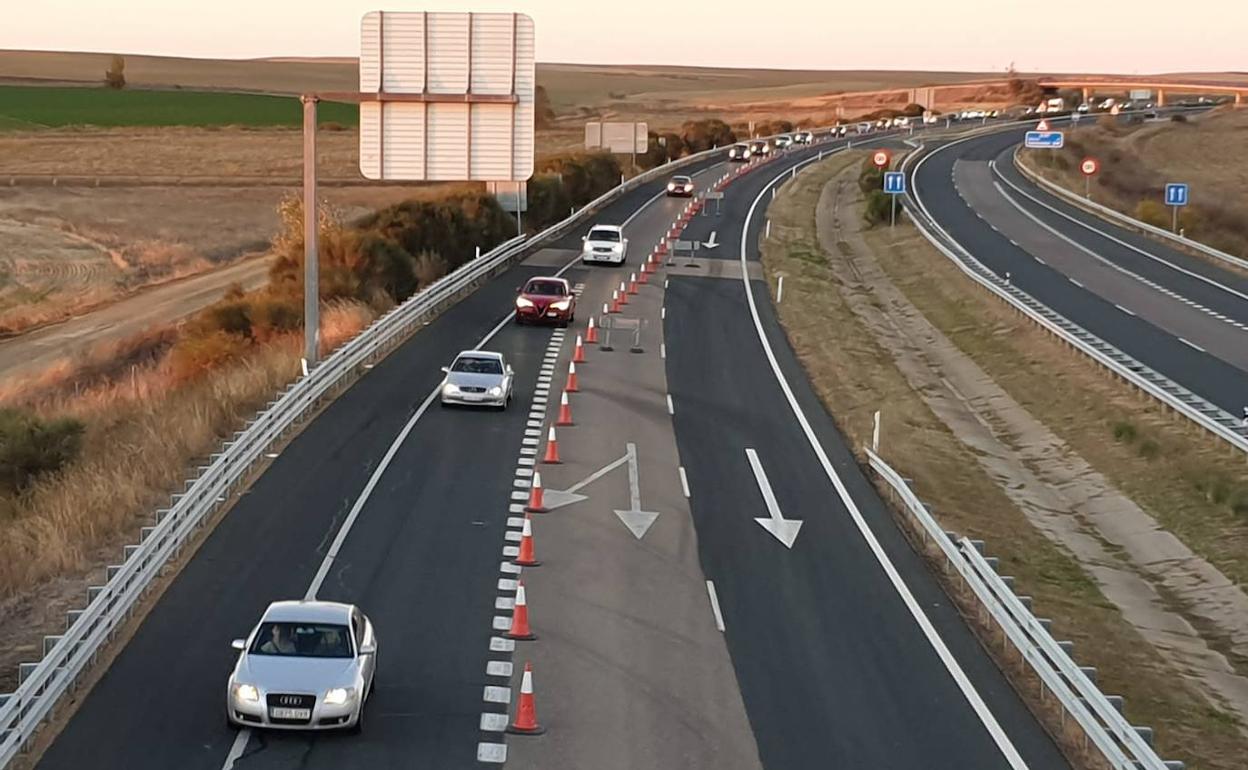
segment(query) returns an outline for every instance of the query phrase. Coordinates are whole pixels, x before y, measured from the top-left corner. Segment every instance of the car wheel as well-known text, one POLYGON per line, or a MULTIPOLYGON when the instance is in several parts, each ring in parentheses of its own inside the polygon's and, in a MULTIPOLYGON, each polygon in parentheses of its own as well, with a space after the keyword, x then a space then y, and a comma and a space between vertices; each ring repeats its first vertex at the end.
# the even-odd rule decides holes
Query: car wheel
POLYGON ((225 715, 226 725, 228 729, 237 731, 241 729, 241 725, 236 722, 231 715, 228 709, 225 715))
POLYGON ((347 732, 352 735, 358 735, 363 732, 365 710, 365 706, 364 702, 361 702, 359 709, 357 718, 355 723, 348 728, 347 727, 347 732))

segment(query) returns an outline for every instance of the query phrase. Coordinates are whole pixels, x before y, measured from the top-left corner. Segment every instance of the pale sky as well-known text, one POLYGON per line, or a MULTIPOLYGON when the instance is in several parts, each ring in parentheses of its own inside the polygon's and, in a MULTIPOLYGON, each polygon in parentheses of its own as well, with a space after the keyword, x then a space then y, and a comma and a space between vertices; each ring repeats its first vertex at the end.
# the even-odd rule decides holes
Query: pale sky
POLYGON ((1134 72, 1248 70, 1244 31, 1248 26, 1248 3, 1237 0, 899 0, 888 2, 837 0, 546 0, 468 3, 457 0, 431 4, 401 0, 101 0, 0 0, 0 48, 92 51, 230 58, 293 55, 357 56, 360 17, 368 10, 523 11, 535 18, 539 61, 762 67, 805 69, 902 69, 1000 71, 1012 60, 1022 71, 1134 72))

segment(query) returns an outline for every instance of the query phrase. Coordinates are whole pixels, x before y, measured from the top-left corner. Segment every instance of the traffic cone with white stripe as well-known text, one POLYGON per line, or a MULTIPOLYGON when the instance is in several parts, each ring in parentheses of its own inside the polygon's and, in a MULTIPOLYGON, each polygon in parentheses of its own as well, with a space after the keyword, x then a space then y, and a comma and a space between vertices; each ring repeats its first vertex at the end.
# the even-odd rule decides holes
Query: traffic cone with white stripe
POLYGON ((643 285, 648 284, 648 279, 651 263, 648 261, 643 263, 641 271, 638 276, 637 283, 643 285))
MULTIPOLYGON (((585 337, 585 341, 591 344, 598 343, 598 331, 593 317, 591 316, 589 319, 585 337)), ((606 311, 606 306, 604 303, 604 314, 606 311)))
POLYGON ((511 628, 503 635, 507 638, 521 640, 531 640, 537 638, 531 629, 528 616, 527 601, 524 585, 521 581, 517 587, 516 596, 514 601, 511 628))
POLYGON ((507 729, 509 733, 529 735, 543 734, 546 730, 538 724, 536 713, 531 662, 526 662, 522 678, 519 698, 515 717, 507 729))
POLYGON ((549 511, 544 505, 544 493, 540 473, 534 471, 532 484, 530 488, 530 494, 528 503, 525 508, 525 511, 530 512, 543 513, 549 511))
POLYGON ((627 287, 625 282, 621 281, 618 291, 619 305, 622 306, 629 304, 627 297, 627 287))
POLYGON ((557 420, 555 424, 558 426, 570 426, 574 425, 572 418, 569 401, 566 390, 561 396, 560 407, 557 420))
POLYGON ((575 362, 570 362, 569 365, 567 378, 564 391, 568 393, 574 393, 579 392, 579 382, 576 370, 576 366, 575 362))
POLYGON ((613 291, 609 310, 604 303, 604 313, 620 313, 620 298, 617 290, 613 290, 613 291))
MULTIPOLYGON (((585 363, 586 361, 584 345, 581 335, 577 334, 575 343, 573 356, 571 360, 575 363, 585 363)), ((592 329, 592 317, 590 323, 592 329)))
POLYGON ((637 281, 637 277, 636 273, 631 273, 626 294, 636 295, 638 294, 637 281))
POLYGON ((548 439, 544 456, 542 462, 545 464, 557 464, 561 463, 557 443, 555 428, 551 426, 548 432, 548 439))

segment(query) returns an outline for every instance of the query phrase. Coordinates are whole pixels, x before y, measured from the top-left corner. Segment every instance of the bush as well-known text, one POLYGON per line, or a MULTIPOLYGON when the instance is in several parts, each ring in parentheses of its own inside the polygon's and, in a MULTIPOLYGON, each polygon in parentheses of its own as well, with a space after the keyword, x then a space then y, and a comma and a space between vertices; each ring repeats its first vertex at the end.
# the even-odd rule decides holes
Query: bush
POLYGON ((0 413, 0 486, 11 493, 25 490, 36 477, 42 474, 57 471, 76 458, 81 450, 84 427, 81 422, 70 418, 42 419, 31 413, 19 409, 1 408, 0 413))
POLYGON ((415 273, 421 287, 427 286, 448 273, 448 267, 446 262, 439 254, 426 252, 419 255, 415 261, 415 273))
POLYGON ((189 333, 180 340, 171 351, 169 360, 172 374, 176 381, 185 382, 196 379, 223 365, 240 359, 246 352, 249 346, 247 338, 218 330, 212 330, 200 333, 189 333))
POLYGON ((926 110, 926 108, 919 104, 915 103, 910 103, 901 109, 902 115, 909 117, 919 117, 923 115, 926 110))
POLYGON ((1248 490, 1240 489, 1235 494, 1230 502, 1230 506, 1233 513, 1242 518, 1248 519, 1248 490))
POLYGON ((573 205, 566 188, 558 175, 534 175, 528 182, 528 221, 530 226, 538 230, 544 229, 567 217, 573 205))
POLYGON ((117 90, 125 88, 126 84, 126 80, 124 72, 125 68, 125 58, 119 55, 113 55, 109 67, 105 74, 105 84, 110 88, 117 90))
POLYGON ((1113 429, 1113 435, 1116 441, 1131 443, 1137 438, 1137 430, 1133 423, 1125 421, 1115 422, 1113 429))
POLYGON ((1168 229, 1171 225, 1171 216, 1162 203, 1156 200, 1147 199, 1139 202, 1135 211, 1135 218, 1147 224, 1168 229))
POLYGON ((1189 121, 1186 115, 1182 113, 1175 113, 1170 116, 1170 121, 1178 123, 1185 123, 1189 121))
POLYGON ((878 192, 883 190, 884 170, 877 167, 868 158, 864 163, 858 180, 858 184, 860 189, 864 195, 869 195, 873 192, 878 192))
POLYGON ((1158 443, 1151 439, 1146 439, 1139 444, 1137 451, 1139 456, 1147 460, 1155 459, 1160 453, 1160 447, 1158 443))
POLYGON ((868 193, 865 198, 864 219, 869 225, 873 226, 890 220, 892 203, 891 196, 879 189, 875 189, 868 193))
POLYGON ((729 125, 718 119, 706 119, 695 121, 687 121, 682 125, 680 135, 681 141, 690 154, 733 144, 737 141, 737 136, 729 125))

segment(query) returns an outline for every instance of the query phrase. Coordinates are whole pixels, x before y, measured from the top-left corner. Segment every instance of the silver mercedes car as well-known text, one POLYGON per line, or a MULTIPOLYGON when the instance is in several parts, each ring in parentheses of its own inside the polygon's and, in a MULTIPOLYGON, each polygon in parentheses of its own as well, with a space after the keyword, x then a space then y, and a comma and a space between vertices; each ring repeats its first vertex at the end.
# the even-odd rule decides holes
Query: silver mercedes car
POLYGON ((309 730, 345 729, 354 733, 362 729, 365 704, 373 689, 377 663, 377 639, 371 622, 355 605, 318 601, 278 601, 270 605, 249 637, 232 641, 240 655, 227 684, 227 722, 233 727, 309 730))
POLYGON ((500 353, 476 350, 462 351, 450 366, 441 368, 446 375, 440 390, 441 405, 445 406, 458 405, 481 406, 493 406, 504 410, 512 399, 514 372, 500 353))

